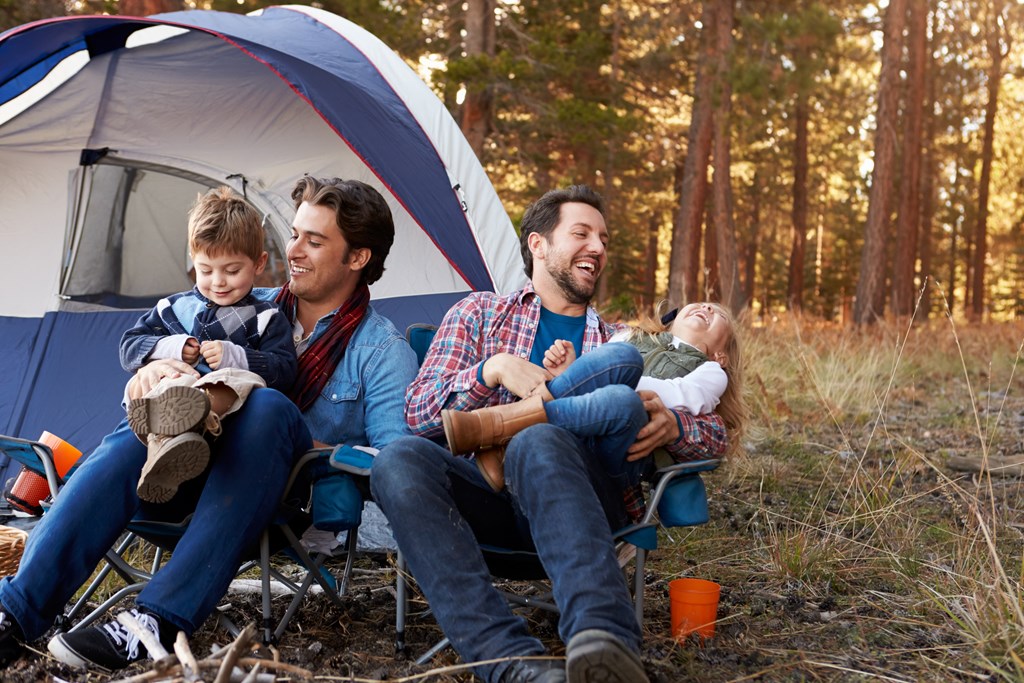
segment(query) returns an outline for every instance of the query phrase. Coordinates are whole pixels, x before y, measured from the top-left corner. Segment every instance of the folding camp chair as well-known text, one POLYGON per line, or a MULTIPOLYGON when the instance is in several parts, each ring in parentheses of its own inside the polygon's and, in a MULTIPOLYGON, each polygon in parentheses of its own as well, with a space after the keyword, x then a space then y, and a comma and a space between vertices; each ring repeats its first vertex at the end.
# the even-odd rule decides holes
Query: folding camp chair
MULTIPOLYGON (((320 585, 326 595, 340 608, 351 575, 363 497, 355 487, 336 483, 357 476, 367 476, 373 457, 368 453, 343 446, 310 450, 293 466, 277 517, 261 536, 258 559, 244 562, 238 573, 258 567, 261 574, 263 639, 266 644, 277 642, 314 582, 320 585), (322 565, 332 554, 306 551, 290 523, 302 514, 318 528, 335 533, 348 532, 345 567, 340 583, 322 565), (283 547, 295 556, 306 571, 303 581, 296 584, 271 565, 272 551, 283 547), (280 619, 274 621, 271 605, 271 580, 276 580, 293 591, 292 600, 280 619), (311 493, 304 493, 312 480, 311 493)), ((137 518, 132 520, 125 534, 105 555, 103 565, 78 598, 57 621, 58 628, 76 630, 90 625, 123 599, 140 591, 162 564, 166 549, 172 548, 188 526, 190 517, 174 523, 137 518), (80 619, 98 588, 112 572, 126 584, 80 619), (154 545, 154 558, 149 568, 135 567, 125 559, 125 554, 142 540, 154 545)), ((58 476, 51 451, 48 446, 37 442, 0 435, 0 451, 46 479, 51 497, 56 498, 63 482, 58 476)), ((221 615, 220 623, 236 634, 239 629, 221 615)))
MULTIPOLYGON (((639 623, 643 623, 644 607, 644 577, 647 554, 657 548, 659 523, 666 527, 694 526, 706 523, 709 519, 706 489, 700 473, 713 470, 719 466, 720 460, 709 459, 682 463, 663 463, 648 481, 646 513, 641 521, 617 531, 613 536, 620 558, 633 556, 633 580, 631 586, 636 617, 639 623)), ((512 605, 558 613, 549 588, 538 582, 546 582, 547 577, 536 553, 481 545, 481 549, 490 571, 495 578, 532 581, 535 592, 525 595, 502 591, 512 605)), ((396 599, 396 652, 403 653, 406 647, 405 630, 408 613, 408 573, 404 558, 400 551, 397 558, 396 599)), ((407 330, 407 337, 421 364, 437 328, 427 325, 412 325, 407 330)), ((417 659, 417 663, 424 664, 450 643, 446 636, 417 659)))

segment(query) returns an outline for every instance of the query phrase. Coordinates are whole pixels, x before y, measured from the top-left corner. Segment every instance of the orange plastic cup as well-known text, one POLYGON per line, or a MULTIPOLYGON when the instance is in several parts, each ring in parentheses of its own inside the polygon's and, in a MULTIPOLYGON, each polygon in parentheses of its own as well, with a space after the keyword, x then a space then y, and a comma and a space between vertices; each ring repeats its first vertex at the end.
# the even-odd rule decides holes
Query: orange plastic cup
POLYGON ((53 453, 54 461, 58 476, 63 478, 67 472, 78 460, 82 455, 81 451, 59 437, 45 430, 38 439, 39 442, 49 447, 53 453))
POLYGON ((701 579, 686 578, 673 580, 669 584, 672 635, 680 642, 684 642, 690 634, 695 632, 705 639, 712 638, 715 633, 715 624, 720 593, 720 584, 701 579))

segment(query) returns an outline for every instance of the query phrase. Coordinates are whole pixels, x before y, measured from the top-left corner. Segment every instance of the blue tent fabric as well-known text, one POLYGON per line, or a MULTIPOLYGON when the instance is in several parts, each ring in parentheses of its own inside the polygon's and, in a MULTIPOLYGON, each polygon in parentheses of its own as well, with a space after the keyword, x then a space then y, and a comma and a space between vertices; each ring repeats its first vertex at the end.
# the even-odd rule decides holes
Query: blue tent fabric
POLYGON ((36 318, 21 318, 2 316, 0 320, 0 337, 4 351, 0 356, 0 433, 13 434, 16 427, 16 421, 22 412, 18 400, 22 393, 22 389, 34 346, 43 320, 36 318))

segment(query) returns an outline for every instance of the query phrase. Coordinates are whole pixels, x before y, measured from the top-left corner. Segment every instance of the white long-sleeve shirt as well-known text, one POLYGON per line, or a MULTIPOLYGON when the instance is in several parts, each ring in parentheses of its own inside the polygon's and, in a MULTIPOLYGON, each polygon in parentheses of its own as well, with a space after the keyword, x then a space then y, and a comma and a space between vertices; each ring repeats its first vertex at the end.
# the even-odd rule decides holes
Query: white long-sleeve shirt
MULTIPOLYGON (((728 384, 728 377, 719 363, 709 360, 685 376, 669 379, 660 379, 648 376, 641 377, 636 390, 649 390, 655 392, 667 407, 681 409, 693 415, 710 413, 716 408, 728 384)), ((626 341, 631 331, 626 331, 615 334, 610 341, 626 341)), ((677 348, 682 344, 691 345, 678 338, 673 336, 673 342, 677 348)))

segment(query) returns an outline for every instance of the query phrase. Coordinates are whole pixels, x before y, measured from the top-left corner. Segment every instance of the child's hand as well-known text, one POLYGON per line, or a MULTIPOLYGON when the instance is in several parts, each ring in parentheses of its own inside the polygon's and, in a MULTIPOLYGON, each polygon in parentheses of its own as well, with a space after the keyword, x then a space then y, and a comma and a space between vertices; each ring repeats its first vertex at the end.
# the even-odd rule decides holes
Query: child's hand
POLYGON ((195 365, 198 360, 200 353, 200 345, 197 339, 193 338, 189 338, 186 342, 181 352, 181 357, 183 361, 191 365, 195 365))
POLYGON ((549 349, 545 352, 543 362, 545 368, 554 376, 560 375, 576 358, 575 349, 571 342, 567 340, 556 340, 549 349))
POLYGON ((204 341, 199 348, 202 355, 211 369, 216 370, 221 363, 223 354, 223 343, 220 341, 204 341))

